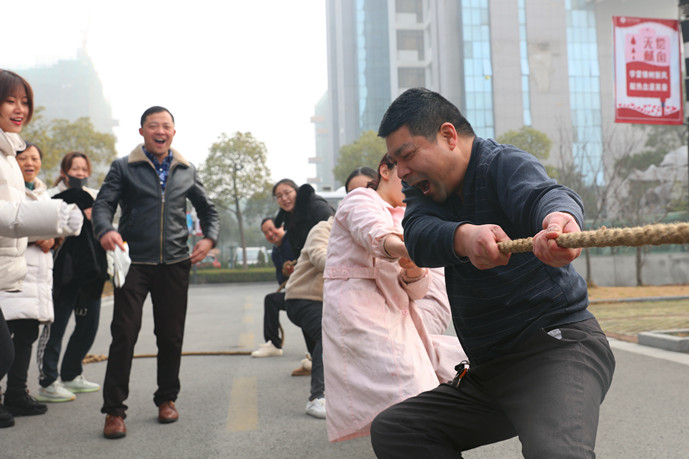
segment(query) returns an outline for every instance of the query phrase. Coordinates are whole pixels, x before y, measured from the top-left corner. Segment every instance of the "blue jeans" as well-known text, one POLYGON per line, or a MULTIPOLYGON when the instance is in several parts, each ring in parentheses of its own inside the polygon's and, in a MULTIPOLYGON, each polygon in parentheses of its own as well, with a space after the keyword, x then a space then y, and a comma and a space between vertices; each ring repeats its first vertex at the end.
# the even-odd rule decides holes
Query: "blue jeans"
POLYGON ((502 357, 470 369, 457 386, 445 384, 399 403, 381 412, 374 420, 371 427, 371 443, 378 458, 430 457, 437 458, 457 458, 464 451, 517 436, 521 440, 524 458, 593 458, 600 406, 611 384, 615 365, 614 358, 606 338, 595 319, 560 326, 561 340, 549 335, 543 330, 536 332, 523 343, 502 357))
POLYGON ((60 296, 54 299, 54 308, 55 318, 50 330, 50 337, 47 343, 43 356, 39 382, 42 387, 47 387, 60 377, 64 381, 70 381, 82 374, 83 370, 82 362, 94 342, 98 328, 101 303, 101 298, 89 299, 83 296, 80 290, 66 286, 61 289, 60 296), (74 312, 75 320, 75 328, 69 339, 62 361, 59 374, 58 373, 58 363, 64 335, 72 312, 74 312))

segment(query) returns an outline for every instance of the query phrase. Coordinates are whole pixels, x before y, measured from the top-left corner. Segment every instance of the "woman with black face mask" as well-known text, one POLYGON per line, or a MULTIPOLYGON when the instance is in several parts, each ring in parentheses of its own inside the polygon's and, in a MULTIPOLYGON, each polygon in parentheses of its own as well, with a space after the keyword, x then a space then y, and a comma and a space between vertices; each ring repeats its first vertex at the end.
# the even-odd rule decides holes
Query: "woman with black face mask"
POLYGON ((53 274, 53 299, 55 319, 48 333, 45 329, 39 344, 39 386, 38 400, 44 402, 61 402, 75 400, 75 393, 92 392, 100 388, 99 384, 86 380, 83 375, 82 361, 92 346, 98 329, 102 290, 107 276, 107 264, 104 250, 94 237, 91 222, 91 209, 98 191, 85 186, 91 173, 90 159, 82 152, 70 152, 62 159, 59 178, 48 193, 67 202, 77 204, 84 214, 84 223, 80 234, 65 239, 55 252, 53 274), (75 328, 69 340, 58 371, 58 365, 64 333, 73 311, 75 318, 75 328), (45 347, 40 346, 45 341, 45 347))

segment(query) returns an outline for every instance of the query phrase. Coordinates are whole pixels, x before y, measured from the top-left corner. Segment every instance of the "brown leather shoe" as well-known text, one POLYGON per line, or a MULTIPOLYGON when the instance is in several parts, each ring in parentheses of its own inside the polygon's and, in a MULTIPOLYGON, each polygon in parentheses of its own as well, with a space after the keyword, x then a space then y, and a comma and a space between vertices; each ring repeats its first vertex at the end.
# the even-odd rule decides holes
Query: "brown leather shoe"
POLYGON ((126 428, 123 417, 114 415, 106 414, 105 426, 103 432, 104 437, 110 439, 114 439, 121 438, 126 436, 126 428))
POLYGON ((159 405, 159 410, 158 421, 161 423, 171 423, 177 421, 179 417, 179 415, 175 407, 175 403, 172 401, 167 401, 159 405))
POLYGON ((311 375, 311 371, 306 369, 302 367, 300 367, 292 371, 291 375, 294 376, 307 376, 311 375))

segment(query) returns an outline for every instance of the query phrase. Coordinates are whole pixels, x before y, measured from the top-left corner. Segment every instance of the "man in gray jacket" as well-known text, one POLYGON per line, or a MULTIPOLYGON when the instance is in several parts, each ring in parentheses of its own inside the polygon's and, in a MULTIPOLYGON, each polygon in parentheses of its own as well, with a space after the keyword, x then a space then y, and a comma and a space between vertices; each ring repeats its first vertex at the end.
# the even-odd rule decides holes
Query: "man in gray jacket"
POLYGON ((120 438, 126 435, 125 419, 133 352, 141 325, 143 304, 147 294, 151 294, 158 350, 157 361, 157 390, 154 395, 154 403, 159 407, 158 420, 162 423, 175 422, 178 418, 175 402, 180 389, 179 373, 186 312, 190 265, 201 260, 215 244, 219 229, 218 214, 198 177, 196 168, 171 147, 175 132, 173 116, 166 108, 155 106, 143 112, 140 131, 145 143, 138 146, 128 155, 113 162, 93 206, 94 232, 105 250, 124 249, 124 240, 128 245, 132 263, 123 285, 114 291, 114 307, 111 328, 112 339, 103 389, 104 404, 101 411, 107 415, 103 434, 107 438, 120 438), (187 245, 186 199, 191 201, 199 217, 204 237, 195 245, 190 257, 187 245), (112 222, 118 203, 122 209, 117 231, 112 222))

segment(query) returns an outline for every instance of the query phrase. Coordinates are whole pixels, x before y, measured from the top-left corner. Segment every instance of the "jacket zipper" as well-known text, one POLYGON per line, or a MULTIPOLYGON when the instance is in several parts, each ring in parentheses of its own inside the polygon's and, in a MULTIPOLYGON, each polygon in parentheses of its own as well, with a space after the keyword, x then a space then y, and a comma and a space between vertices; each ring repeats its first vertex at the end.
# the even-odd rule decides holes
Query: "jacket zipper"
POLYGON ((163 244, 164 246, 163 239, 164 218, 165 196, 165 192, 161 192, 161 200, 160 229, 159 239, 160 241, 160 263, 163 264, 163 244))

